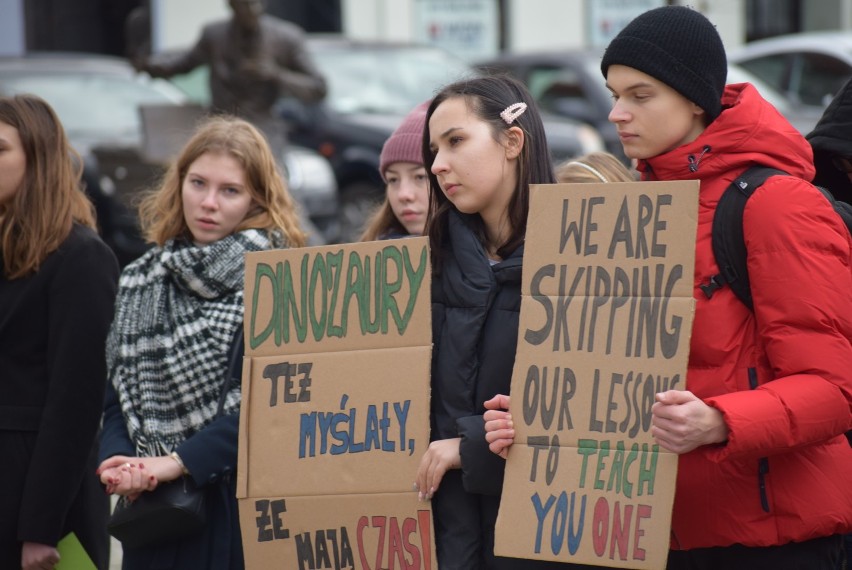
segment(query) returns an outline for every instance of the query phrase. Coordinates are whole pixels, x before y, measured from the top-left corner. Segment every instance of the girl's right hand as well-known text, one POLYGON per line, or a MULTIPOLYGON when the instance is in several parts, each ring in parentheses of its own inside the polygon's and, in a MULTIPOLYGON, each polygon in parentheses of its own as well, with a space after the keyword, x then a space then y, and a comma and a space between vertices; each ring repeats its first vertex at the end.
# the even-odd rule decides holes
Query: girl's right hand
POLYGON ((508 455, 509 447, 513 444, 515 433, 512 418, 508 411, 510 400, 510 396, 499 394, 484 403, 486 410, 484 414, 486 437, 490 450, 505 459, 508 455))

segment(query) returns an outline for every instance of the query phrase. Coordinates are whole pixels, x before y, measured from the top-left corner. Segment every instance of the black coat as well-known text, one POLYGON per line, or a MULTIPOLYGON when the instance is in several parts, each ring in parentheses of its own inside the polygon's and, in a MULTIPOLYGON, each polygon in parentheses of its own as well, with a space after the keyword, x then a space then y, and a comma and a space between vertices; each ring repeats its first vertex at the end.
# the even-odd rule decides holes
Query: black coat
POLYGON ((5 464, 0 471, 0 568, 20 568, 21 545, 24 540, 52 545, 73 530, 99 569, 108 567, 109 542, 105 527, 109 504, 95 472, 97 465, 96 445, 106 381, 105 341, 113 313, 119 269, 114 255, 92 230, 75 224, 67 238, 33 275, 11 281, 0 275, 0 452, 5 464))
MULTIPOLYGON (((176 569, 237 570, 244 568, 244 564, 236 492, 236 470, 239 418, 237 413, 218 418, 186 440, 176 450, 198 486, 205 489, 207 524, 202 533, 171 543, 134 549, 123 549, 122 570, 176 569)), ((136 456, 136 452, 130 439, 114 387, 107 385, 103 432, 101 442, 101 460, 116 455, 136 456)))
POLYGON ((523 245, 501 262, 491 265, 484 249, 468 226, 465 216, 453 212, 448 219, 447 242, 442 251, 442 268, 433 281, 432 302, 433 330, 432 399, 431 408, 432 440, 461 437, 461 470, 452 470, 445 475, 433 499, 433 508, 438 559, 440 570, 454 570, 580 568, 580 566, 493 556, 494 530, 505 468, 504 460, 490 451, 485 439, 483 402, 499 393, 508 394, 517 345, 521 292, 523 245))

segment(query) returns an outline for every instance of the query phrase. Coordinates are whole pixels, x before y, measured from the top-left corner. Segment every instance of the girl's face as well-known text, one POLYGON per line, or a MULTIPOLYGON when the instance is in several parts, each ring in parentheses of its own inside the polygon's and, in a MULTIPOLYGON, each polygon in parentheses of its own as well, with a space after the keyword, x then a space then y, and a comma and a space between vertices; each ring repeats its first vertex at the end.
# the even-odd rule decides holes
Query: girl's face
POLYGON ((615 124, 626 155, 633 159, 648 159, 662 154, 695 140, 704 130, 704 111, 672 88, 647 74, 623 65, 611 65, 607 73, 607 86, 612 93, 614 103, 608 120, 615 124))
POLYGON ((386 194, 393 213, 408 233, 412 235, 422 235, 424 228, 429 203, 428 194, 428 179, 424 165, 406 162, 396 162, 387 167, 385 172, 386 186, 386 194))
POLYGON ((246 182, 244 169, 234 157, 226 153, 215 153, 207 152, 198 157, 189 167, 183 181, 181 193, 185 220, 195 243, 199 245, 207 245, 232 234, 236 228, 245 218, 253 204, 253 200, 246 182))
POLYGON ((495 140, 491 126, 472 113, 463 97, 453 97, 440 103, 429 120, 430 144, 434 159, 431 169, 447 199, 462 213, 480 215, 488 226, 496 226, 504 215, 517 183, 516 161, 523 143, 522 130, 514 128, 521 135, 501 141, 495 140))
POLYGON ((18 129, 6 123, 0 122, 0 203, 6 202, 18 192, 23 184, 26 171, 26 156, 20 138, 18 129))

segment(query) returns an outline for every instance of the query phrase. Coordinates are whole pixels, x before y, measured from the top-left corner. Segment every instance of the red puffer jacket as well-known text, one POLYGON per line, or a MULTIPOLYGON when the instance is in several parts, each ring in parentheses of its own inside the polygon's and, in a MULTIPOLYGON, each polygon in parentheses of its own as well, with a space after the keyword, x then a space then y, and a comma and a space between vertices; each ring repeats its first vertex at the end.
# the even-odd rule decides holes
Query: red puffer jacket
POLYGON ((843 434, 852 424, 852 239, 826 199, 806 181, 814 177, 810 148, 803 137, 747 84, 728 86, 723 101, 723 113, 693 142, 639 164, 645 180, 700 180, 694 292, 696 307, 686 388, 723 413, 730 435, 726 444, 703 447, 680 457, 672 525, 672 549, 684 549, 741 543, 750 546, 778 545, 852 530, 852 450, 843 434), (709 300, 699 287, 718 272, 711 246, 712 219, 720 196, 734 178, 754 162, 783 170, 794 176, 773 176, 753 194, 744 212, 744 229, 755 312, 749 311, 727 287, 716 291, 709 300))

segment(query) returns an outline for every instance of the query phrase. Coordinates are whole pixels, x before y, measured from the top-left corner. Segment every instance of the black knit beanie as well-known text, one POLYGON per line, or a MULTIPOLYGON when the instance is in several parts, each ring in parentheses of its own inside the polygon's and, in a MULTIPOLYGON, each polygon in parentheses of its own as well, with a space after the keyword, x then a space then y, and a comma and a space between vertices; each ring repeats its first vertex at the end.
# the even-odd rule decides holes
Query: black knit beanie
POLYGON ((727 64, 726 53, 721 39, 716 29, 704 15, 690 8, 682 6, 665 6, 647 11, 634 19, 610 42, 602 59, 601 69, 605 78, 610 65, 619 64, 633 68, 649 75, 673 88, 705 111, 709 122, 715 119, 721 113, 721 100, 727 78, 727 64))

